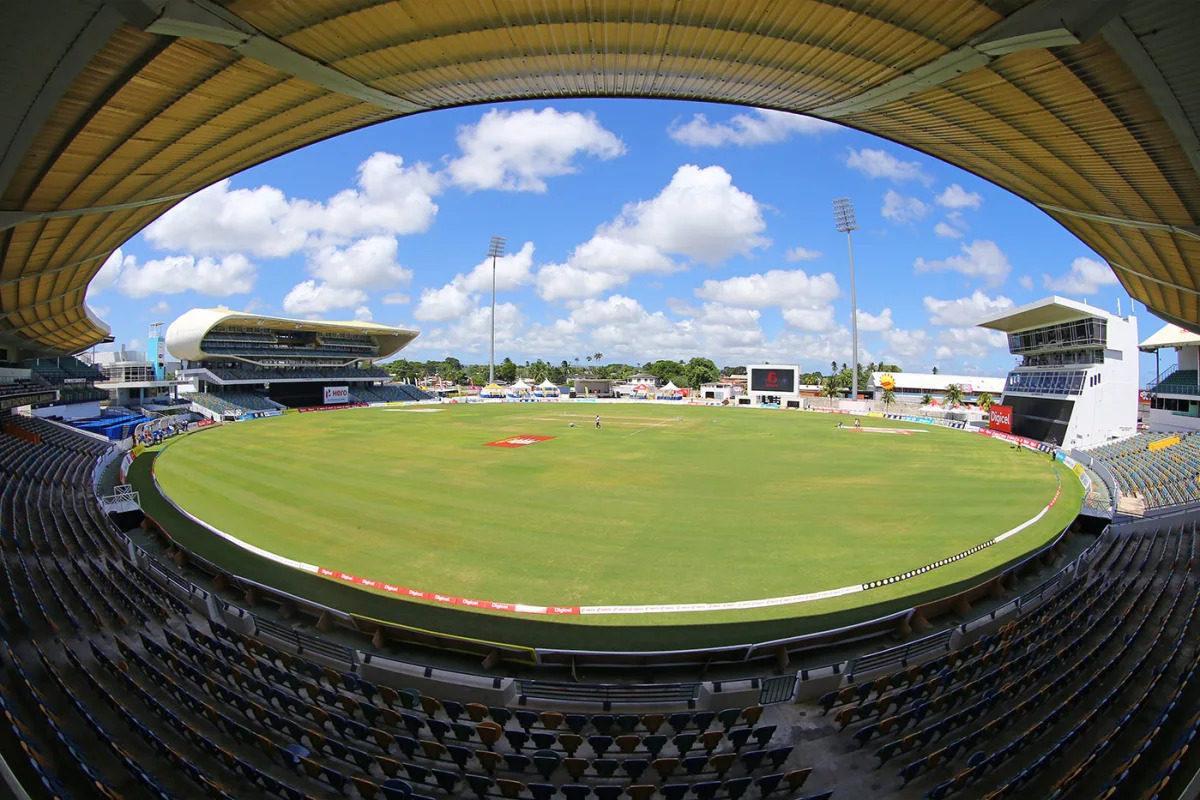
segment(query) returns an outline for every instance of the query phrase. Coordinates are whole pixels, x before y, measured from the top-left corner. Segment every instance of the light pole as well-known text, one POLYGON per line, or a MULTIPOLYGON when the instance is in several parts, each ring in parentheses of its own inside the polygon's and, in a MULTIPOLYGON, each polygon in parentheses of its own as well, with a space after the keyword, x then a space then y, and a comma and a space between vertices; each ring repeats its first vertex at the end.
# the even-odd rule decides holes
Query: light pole
POLYGON ((505 244, 505 238, 500 236, 491 236, 487 255, 492 258, 492 286, 491 309, 491 330, 489 364, 489 384, 494 383, 495 330, 496 266, 497 258, 504 254, 505 244))
POLYGON ((849 267, 852 313, 852 346, 853 350, 852 379, 852 399, 857 401, 858 383, 858 354, 857 311, 853 253, 851 232, 858 228, 852 202, 847 196, 833 200, 834 214, 836 229, 840 232, 846 232, 849 256, 849 267))

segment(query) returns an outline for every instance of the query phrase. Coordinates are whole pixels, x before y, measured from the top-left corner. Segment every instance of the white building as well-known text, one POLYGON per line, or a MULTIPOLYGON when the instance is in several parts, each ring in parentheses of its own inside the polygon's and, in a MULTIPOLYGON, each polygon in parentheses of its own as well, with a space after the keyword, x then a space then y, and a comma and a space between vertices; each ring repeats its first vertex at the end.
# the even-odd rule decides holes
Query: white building
POLYGON ((1135 316, 1119 317, 1097 307, 1053 295, 993 316, 979 323, 980 327, 1007 333, 1010 352, 1022 359, 1006 378, 1002 404, 1012 408, 1012 433, 1073 448, 1091 447, 1111 439, 1128 437, 1136 432, 1138 392, 1138 358, 1137 325, 1135 316))
POLYGON ((1151 432, 1195 431, 1200 429, 1200 336, 1172 324, 1167 324, 1139 345, 1139 350, 1155 353, 1157 366, 1161 350, 1174 350, 1175 362, 1156 370, 1156 377, 1146 385, 1151 400, 1146 420, 1151 432))
POLYGON ((993 400, 998 402, 1004 389, 1005 378, 997 378, 937 373, 883 372, 871 372, 865 391, 876 401, 881 400, 887 383, 891 383, 896 400, 902 402, 919 402, 924 395, 929 395, 941 403, 950 384, 960 386, 967 402, 975 403, 981 393, 989 393, 993 400))
POLYGON ((119 350, 110 352, 99 352, 83 358, 104 373, 104 380, 95 382, 96 388, 106 390, 109 395, 109 402, 114 405, 135 408, 148 404, 164 406, 176 405, 172 400, 179 386, 186 386, 188 382, 171 377, 181 368, 179 362, 158 361, 145 351, 127 349, 122 345, 119 350))

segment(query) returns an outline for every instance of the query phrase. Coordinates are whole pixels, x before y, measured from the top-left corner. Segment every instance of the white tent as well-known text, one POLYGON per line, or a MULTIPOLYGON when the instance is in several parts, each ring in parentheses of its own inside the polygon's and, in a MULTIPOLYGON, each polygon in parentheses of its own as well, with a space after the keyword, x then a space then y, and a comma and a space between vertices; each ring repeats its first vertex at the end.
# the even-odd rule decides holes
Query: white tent
POLYGON ((528 391, 531 387, 522 380, 518 380, 517 382, 510 387, 510 390, 517 391, 528 391))
POLYGON ((538 388, 547 389, 558 389, 558 386, 552 382, 547 378, 542 383, 538 384, 538 388))
POLYGON ((666 385, 662 386, 659 391, 664 394, 673 393, 680 390, 673 382, 674 381, 669 381, 666 385))
POLYGON ((547 379, 536 386, 535 395, 544 397, 549 396, 558 396, 560 391, 557 385, 547 379))

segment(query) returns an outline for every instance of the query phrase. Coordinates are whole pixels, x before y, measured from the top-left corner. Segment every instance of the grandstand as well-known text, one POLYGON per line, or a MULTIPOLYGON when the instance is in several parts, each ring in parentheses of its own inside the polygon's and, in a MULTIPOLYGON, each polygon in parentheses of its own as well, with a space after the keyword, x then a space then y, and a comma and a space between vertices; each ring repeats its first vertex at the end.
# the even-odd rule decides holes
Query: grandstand
POLYGON ((1149 509, 1200 502, 1200 435, 1185 433, 1181 434, 1145 432, 1124 440, 1085 451, 1102 460, 1112 471, 1121 492, 1140 498, 1149 509))
POLYGON ((218 419, 233 418, 257 412, 273 413, 291 407, 318 406, 333 402, 381 402, 429 398, 412 387, 391 387, 389 374, 374 361, 392 356, 416 337, 417 332, 362 322, 307 321, 255 315, 221 309, 194 309, 182 315, 166 329, 166 347, 183 361, 178 376, 192 383, 192 410, 218 419))
POLYGON ((8 479, 0 493, 0 559, 5 587, 2 702, 5 752, 19 753, 14 771, 53 796, 194 796, 361 797, 596 798, 884 797, 888 798, 1122 796, 1138 787, 1180 790, 1193 759, 1186 744, 1199 728, 1200 658, 1191 646, 1198 602, 1194 530, 1149 525, 1126 534, 1107 533, 1061 570, 998 610, 905 646, 861 655, 776 690, 774 677, 749 692, 713 683, 594 688, 529 680, 478 680, 442 668, 413 671, 377 652, 355 651, 326 636, 296 632, 266 608, 240 608, 230 597, 163 570, 110 524, 92 495, 92 468, 108 447, 46 422, 24 418, 10 422, 47 438, 40 444, 0 433, 0 469, 8 479))
MULTIPOLYGON (((807 113, 937 154, 1036 205, 1097 251, 1131 295, 1165 320, 1199 329, 1200 97, 1194 89, 1195 4, 1174 0, 1131 3, 977 2, 774 3, 490 4, 243 0, 239 3, 47 0, 8 4, 0 34, 7 102, 0 118, 0 317, 0 779, 14 795, 38 798, 347 797, 368 800, 766 800, 770 798, 1195 797, 1200 789, 1196 514, 1115 523, 1093 538, 1083 526, 967 595, 930 598, 952 609, 953 622, 926 629, 920 607, 879 623, 893 642, 828 631, 716 676, 711 652, 696 665, 673 653, 603 653, 605 670, 533 650, 517 665, 503 642, 449 639, 421 625, 389 643, 379 623, 254 584, 141 532, 155 523, 111 501, 117 448, 83 432, 9 412, 14 406, 90 402, 87 375, 41 375, 27 359, 65 359, 112 337, 85 301, 88 285, 112 251, 186 196, 252 165, 339 133, 418 112, 500 100, 613 95, 702 99, 807 113)), ((228 402, 309 403, 328 386, 362 398, 400 395, 363 365, 388 356, 381 325, 286 320, 221 312, 229 317, 201 349, 207 325, 191 337, 195 391, 228 402)), ((1061 319, 1042 319, 1012 332, 1024 361, 1008 376, 1019 433, 1088 447, 1134 431, 1123 417, 1132 394, 1100 337, 1087 333, 1068 347, 1021 340, 1023 333, 1059 334, 1061 319)), ((1096 447, 1102 462, 1127 467, 1125 483, 1165 499, 1196 473, 1190 436, 1154 452, 1151 438, 1096 447)), ((1197 417, 1190 364, 1160 378, 1159 419, 1197 417)))

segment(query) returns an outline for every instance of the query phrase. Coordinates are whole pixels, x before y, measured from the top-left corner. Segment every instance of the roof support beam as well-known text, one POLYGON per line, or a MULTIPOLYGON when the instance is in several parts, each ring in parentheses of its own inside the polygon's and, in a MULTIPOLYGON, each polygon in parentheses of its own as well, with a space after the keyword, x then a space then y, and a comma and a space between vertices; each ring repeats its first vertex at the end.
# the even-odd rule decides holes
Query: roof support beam
MULTIPOLYGON (((1200 295, 1200 290, 1157 278, 1134 269, 1109 261, 1109 265, 1116 270, 1122 271, 1136 276, 1142 279, 1183 292, 1195 295, 1200 295)), ((1196 323, 1189 323, 1190 326, 1194 327, 1196 323)), ((1154 313, 1159 314, 1156 310, 1154 313)))
POLYGON ((4 280, 0 280, 0 288, 25 282, 39 280, 40 278, 52 275, 72 269, 85 263, 97 260, 106 259, 112 253, 104 253, 64 265, 49 269, 43 270, 28 274, 20 275, 16 277, 4 280))
POLYGON ((1080 211, 1050 204, 1036 203, 1038 207, 1048 212, 1061 214, 1100 223, 1121 227, 1168 232, 1193 238, 1200 239, 1200 226, 1179 226, 1166 223, 1160 223, 1126 219, 1090 212, 1080 211))
POLYGON ((1069 0, 1036 0, 974 38, 970 42, 880 86, 869 89, 849 99, 819 108, 807 109, 805 113, 820 117, 837 118, 872 109, 944 83, 960 75, 986 65, 999 56, 1027 50, 1074 45, 1086 39, 1126 4, 1129 0, 1104 0, 1098 3, 1083 4, 1069 0))
POLYGON ((92 207, 80 209, 65 209, 50 211, 0 211, 0 231, 31 221, 61 218, 67 218, 108 213, 179 201, 189 196, 192 192, 184 192, 161 197, 118 204, 92 207))
MULTIPOLYGON (((144 28, 148 32, 161 35, 202 40, 223 45, 242 55, 341 95, 347 96, 401 114, 407 114, 425 110, 425 106, 371 87, 342 72, 306 56, 258 30, 237 15, 210 0, 168 0, 160 15, 144 28)), ((118 0, 125 4, 132 0, 118 0)))
POLYGON ((1150 98, 1185 152, 1196 174, 1200 178, 1200 138, 1190 122, 1179 101, 1152 58, 1135 35, 1119 16, 1101 28, 1103 37, 1126 65, 1150 98))

